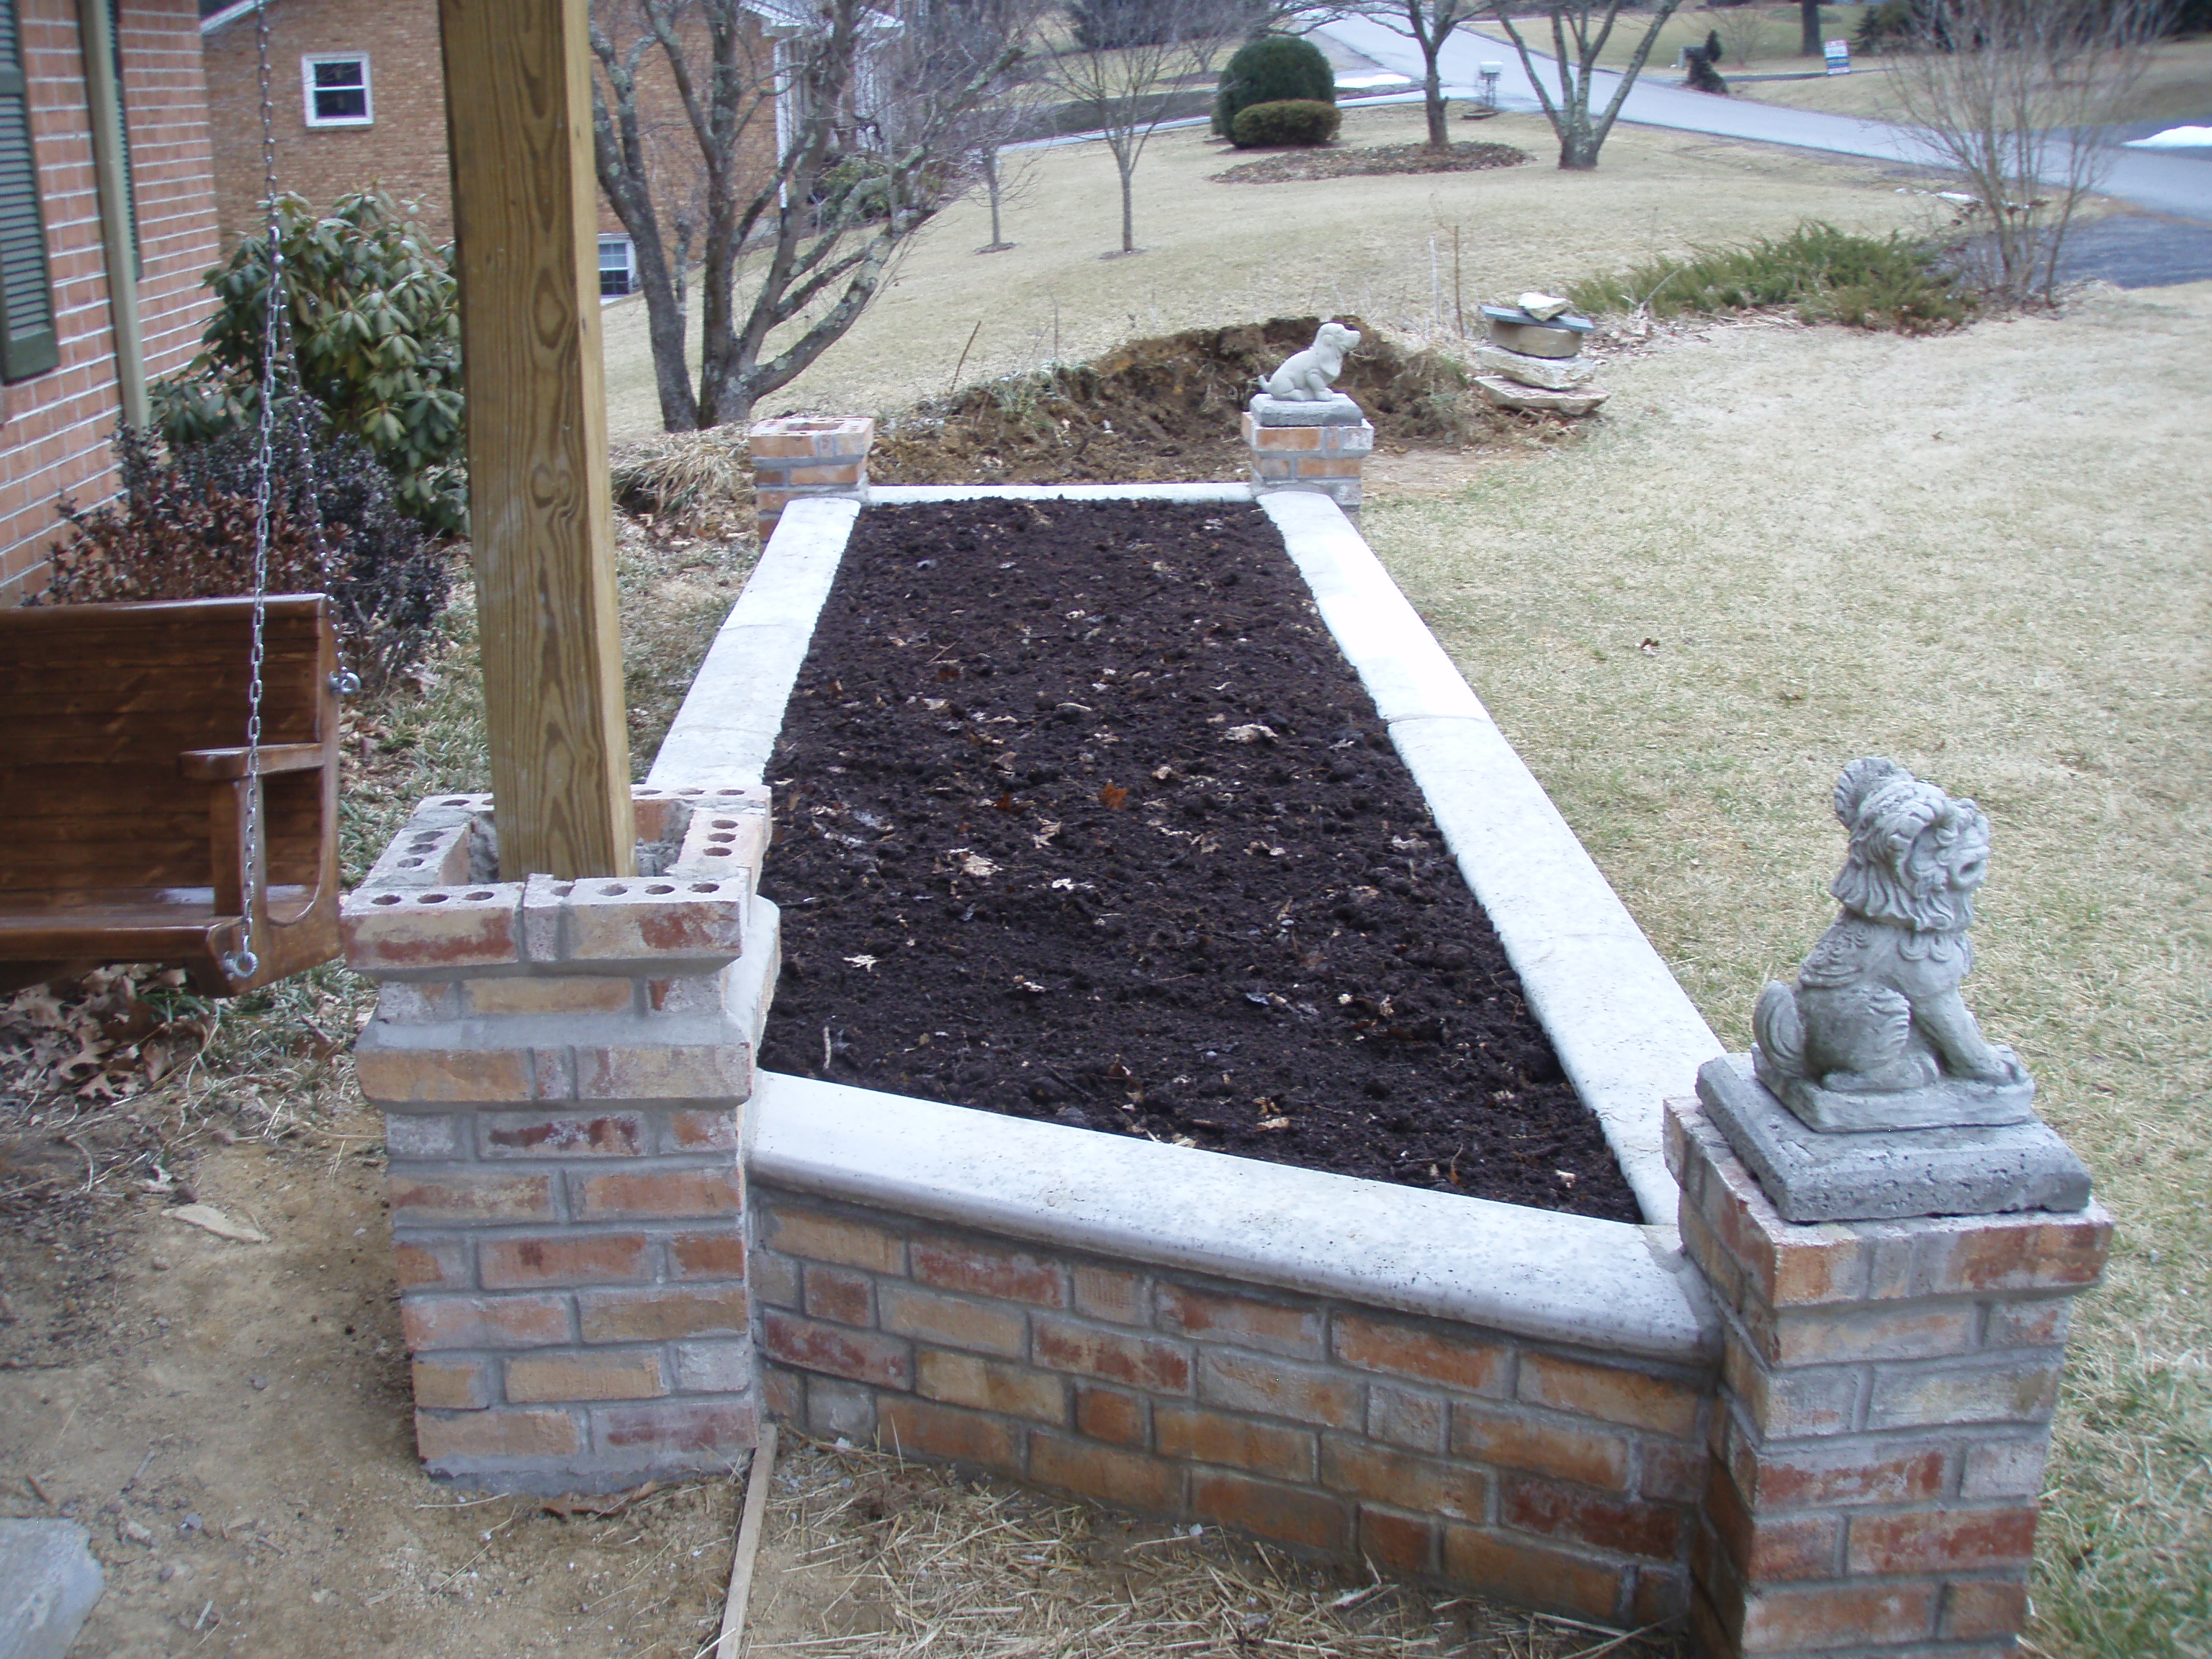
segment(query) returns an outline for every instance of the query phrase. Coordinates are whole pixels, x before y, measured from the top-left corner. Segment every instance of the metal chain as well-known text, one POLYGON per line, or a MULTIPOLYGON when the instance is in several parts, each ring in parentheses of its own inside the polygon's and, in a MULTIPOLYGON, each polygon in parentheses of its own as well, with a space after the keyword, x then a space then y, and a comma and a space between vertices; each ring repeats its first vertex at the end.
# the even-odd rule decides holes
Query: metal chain
POLYGON ((256 14, 264 182, 264 228, 269 258, 258 422, 252 605, 242 852, 245 883, 243 934, 227 966, 238 980, 252 979, 260 966, 254 947, 255 888, 264 886, 264 834, 260 795, 260 756, 273 447, 283 294, 283 258, 276 190, 275 130, 267 0, 257 0, 256 14))

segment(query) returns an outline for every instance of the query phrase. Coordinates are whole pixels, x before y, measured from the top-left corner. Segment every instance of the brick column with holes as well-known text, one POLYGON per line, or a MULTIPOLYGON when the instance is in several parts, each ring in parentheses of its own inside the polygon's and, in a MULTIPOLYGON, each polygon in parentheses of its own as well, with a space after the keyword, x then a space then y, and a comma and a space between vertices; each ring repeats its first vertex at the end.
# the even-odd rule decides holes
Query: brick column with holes
POLYGON ((1996 1659, 2012 1653, 2024 1621, 2038 1500, 2073 1298, 2101 1278, 2112 1220, 2097 1205, 2083 1210, 1799 1224, 1785 1221, 1694 1100, 1668 1103, 1667 1157, 1683 1188, 1680 1221, 1686 1250, 1710 1282, 1723 1317, 1724 1350, 1720 1395, 1711 1420, 1713 1460, 1692 1556, 1702 1639, 1714 1654, 1837 1659, 1996 1659))
POLYGON ((1261 495, 1283 489, 1302 489, 1327 495, 1348 514, 1356 514, 1361 504, 1363 463, 1374 447, 1374 429, 1353 401, 1341 394, 1328 403, 1287 403, 1261 395, 1242 414, 1242 434, 1251 455, 1250 466, 1255 488, 1261 495))
POLYGON ((867 485, 866 461, 875 433, 874 420, 864 417, 823 418, 790 416, 755 422, 749 429, 760 536, 764 544, 786 507, 793 500, 813 495, 859 496, 867 485))
POLYGON ((348 964, 382 981, 377 1007, 355 1051, 362 1095, 386 1112, 388 1190, 404 1332, 413 1361, 418 1450, 432 1474, 492 1489, 610 1492, 654 1476, 723 1468, 755 1442, 760 1410, 750 1329, 740 1143, 758 1033, 776 970, 776 912, 755 890, 769 833, 765 789, 635 791, 640 877, 620 879, 500 879, 489 796, 448 796, 425 802, 343 908, 348 964))

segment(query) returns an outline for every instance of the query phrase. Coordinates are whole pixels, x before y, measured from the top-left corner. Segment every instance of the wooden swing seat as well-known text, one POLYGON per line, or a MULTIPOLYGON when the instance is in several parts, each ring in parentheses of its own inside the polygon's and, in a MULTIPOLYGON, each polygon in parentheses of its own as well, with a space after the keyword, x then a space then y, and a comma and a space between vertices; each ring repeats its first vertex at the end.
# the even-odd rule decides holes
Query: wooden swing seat
POLYGON ((233 996, 337 956, 337 714, 331 681, 337 660, 329 604, 323 595, 285 595, 266 600, 261 760, 262 852, 248 867, 245 841, 252 599, 29 607, 0 611, 0 988, 35 983, 106 963, 151 961, 183 968, 201 994, 233 996), (228 966, 251 913, 255 972, 241 977, 228 966))

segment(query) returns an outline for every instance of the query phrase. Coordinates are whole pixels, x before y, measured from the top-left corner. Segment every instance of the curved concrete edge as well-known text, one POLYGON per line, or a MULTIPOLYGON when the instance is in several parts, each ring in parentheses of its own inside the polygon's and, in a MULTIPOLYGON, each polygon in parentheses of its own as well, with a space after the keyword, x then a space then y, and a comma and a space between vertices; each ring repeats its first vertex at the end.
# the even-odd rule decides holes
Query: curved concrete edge
POLYGON ((750 1106, 749 1178, 769 1187, 1070 1249, 1479 1326, 1519 1336, 1685 1364, 1707 1363, 1718 1352, 1719 1322, 1695 1276, 1634 1225, 1495 1203, 1006 1116, 764 1071, 750 1106))
POLYGON ((784 510, 757 563, 711 646, 655 757, 645 782, 653 788, 727 787, 761 784, 783 720, 785 708, 811 642, 814 624, 831 587, 861 503, 850 497, 811 497, 795 501, 784 510))
POLYGON ((1112 484, 1019 485, 981 486, 965 485, 871 485, 866 497, 870 505, 917 505, 984 499, 1103 501, 1120 500, 1193 502, 1249 502, 1254 497, 1249 484, 1224 482, 1112 484))
POLYGON ((1663 1159, 1663 1100, 1692 1090, 1698 1066, 1723 1052, 1722 1046, 1547 794, 1371 549, 1334 503, 1320 495, 1285 494, 1263 499, 1335 641, 1371 695, 1470 887, 1485 907, 1574 1087, 1595 1115, 1647 1218, 1663 1235, 1671 1235, 1680 1191, 1663 1159))

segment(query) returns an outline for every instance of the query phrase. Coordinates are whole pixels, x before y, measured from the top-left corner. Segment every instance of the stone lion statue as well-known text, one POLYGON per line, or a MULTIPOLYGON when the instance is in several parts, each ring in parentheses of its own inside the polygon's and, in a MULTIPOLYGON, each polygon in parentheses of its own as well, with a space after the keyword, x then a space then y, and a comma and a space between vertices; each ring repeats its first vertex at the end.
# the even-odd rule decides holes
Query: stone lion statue
POLYGON ((2033 1084, 2010 1049, 1985 1042, 1959 989, 1972 963, 1973 896, 1987 875, 1989 823, 1972 799, 1955 799, 1887 759, 1864 758, 1847 766, 1834 789, 1834 811, 1850 836, 1846 862, 1830 890, 1844 908, 1801 968, 1796 987, 1769 981, 1754 1006, 1754 1074, 1812 1127, 1838 1129, 2018 1122, 2029 1117, 2033 1084))
POLYGON ((1328 401, 1333 395, 1333 382, 1341 372, 1346 355, 1358 345, 1361 337, 1358 331, 1334 320, 1322 323, 1312 346, 1289 357, 1273 374, 1261 379, 1260 391, 1276 398, 1293 402, 1328 401))

